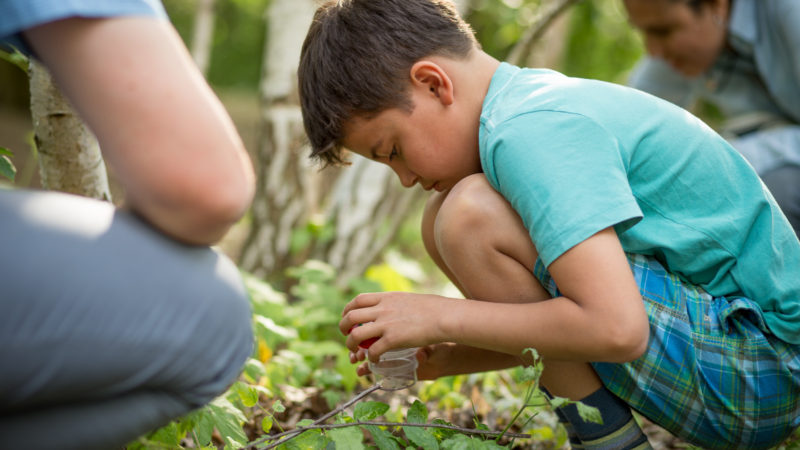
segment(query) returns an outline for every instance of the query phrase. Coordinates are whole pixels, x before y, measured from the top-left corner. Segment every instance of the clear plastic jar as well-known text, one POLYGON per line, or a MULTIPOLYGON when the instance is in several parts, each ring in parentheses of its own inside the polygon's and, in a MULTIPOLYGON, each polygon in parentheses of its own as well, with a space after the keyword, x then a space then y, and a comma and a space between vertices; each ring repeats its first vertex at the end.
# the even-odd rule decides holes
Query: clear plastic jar
POLYGON ((412 386, 417 382, 416 370, 418 366, 418 362, 416 356, 417 348, 408 348, 389 351, 382 354, 378 363, 369 362, 368 365, 375 378, 377 384, 384 390, 397 390, 407 388, 412 386))

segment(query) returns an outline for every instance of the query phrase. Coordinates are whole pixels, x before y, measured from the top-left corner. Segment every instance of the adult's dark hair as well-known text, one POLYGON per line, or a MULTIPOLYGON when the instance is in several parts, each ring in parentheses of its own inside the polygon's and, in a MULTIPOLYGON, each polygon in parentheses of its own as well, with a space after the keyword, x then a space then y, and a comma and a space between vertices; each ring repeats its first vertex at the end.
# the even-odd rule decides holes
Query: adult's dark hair
POLYGON ((342 163, 341 140, 345 121, 357 116, 370 117, 390 108, 402 108, 410 111, 413 107, 408 93, 410 67, 420 59, 433 55, 464 58, 478 45, 471 28, 460 18, 451 0, 341 0, 327 2, 317 10, 303 45, 298 73, 300 98, 305 129, 312 147, 311 157, 322 161, 326 164, 342 163))

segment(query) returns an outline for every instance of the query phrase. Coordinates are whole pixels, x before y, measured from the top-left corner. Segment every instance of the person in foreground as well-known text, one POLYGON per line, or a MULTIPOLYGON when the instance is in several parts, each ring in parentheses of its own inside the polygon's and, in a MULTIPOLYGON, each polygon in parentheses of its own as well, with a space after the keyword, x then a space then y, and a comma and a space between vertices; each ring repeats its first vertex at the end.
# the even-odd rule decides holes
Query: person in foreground
POLYGON ((773 194, 798 235, 800 235, 800 2, 791 0, 624 0, 631 21, 642 33, 649 56, 638 64, 629 81, 632 86, 666 99, 686 108, 693 108, 698 101, 705 101, 716 106, 724 117, 720 131, 752 165, 773 194))
POLYGON ((752 168, 727 142, 692 115, 670 103, 628 87, 569 77, 547 69, 523 69, 499 62, 481 50, 470 29, 447 0, 339 0, 319 7, 303 46, 298 75, 303 116, 314 158, 329 164, 345 161, 345 149, 392 167, 406 188, 418 184, 432 192, 422 222, 422 236, 430 255, 468 299, 398 292, 361 293, 345 307, 340 325, 355 361, 365 357, 358 343, 376 337, 368 352, 373 362, 389 349, 420 347, 418 376, 423 379, 524 365, 523 350, 533 346, 544 359, 543 384, 550 393, 598 407, 604 419, 602 426, 582 421, 573 406, 557 410, 575 446, 587 448, 647 448, 649 444, 631 414, 631 408, 690 443, 707 448, 764 448, 783 441, 800 423, 800 245, 787 220, 752 168))
POLYGON ((0 188, 0 361, 0 448, 33 449, 45 448, 114 449, 214 399, 234 381, 252 348, 249 302, 238 271, 231 261, 210 248, 246 210, 252 198, 254 177, 248 156, 227 114, 199 73, 159 3, 152 0, 56 2, 10 1, 0 2, 0 39, 40 59, 97 137, 106 160, 126 191, 123 210, 108 203, 61 193, 0 188))

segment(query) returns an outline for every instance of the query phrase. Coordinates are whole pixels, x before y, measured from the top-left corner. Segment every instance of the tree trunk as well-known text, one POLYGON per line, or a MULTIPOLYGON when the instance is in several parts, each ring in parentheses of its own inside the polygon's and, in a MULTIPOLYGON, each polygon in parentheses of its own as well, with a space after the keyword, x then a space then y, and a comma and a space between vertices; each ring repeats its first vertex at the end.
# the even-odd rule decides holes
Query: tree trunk
POLYGON ((215 13, 214 8, 215 0, 198 0, 197 10, 196 8, 192 40, 191 53, 194 60, 202 74, 206 75, 208 68, 212 49, 215 13))
POLYGON ((317 203, 320 174, 312 168, 306 155, 307 149, 295 81, 301 46, 315 9, 314 0, 273 0, 267 10, 268 23, 261 83, 261 134, 255 157, 255 163, 259 181, 251 212, 252 218, 250 230, 241 253, 241 266, 255 275, 272 280, 279 279, 284 269, 292 264, 290 244, 293 230, 305 227, 317 203))
POLYGON ((34 139, 39 156, 41 183, 44 188, 110 201, 111 197, 105 165, 96 139, 53 82, 48 71, 40 64, 31 60, 29 69, 31 102, 31 111, 34 129, 34 139))
MULTIPOLYGON (((536 20, 532 26, 528 28, 520 39, 512 49, 507 59, 508 63, 516 65, 529 65, 541 60, 534 59, 534 48, 540 43, 542 37, 551 27, 558 18, 573 5, 582 0, 551 0, 541 4, 539 8, 539 14, 536 20)), ((563 43, 564 39, 554 39, 553 43, 559 50, 563 49, 563 43)), ((566 32, 566 28, 561 26, 563 34, 566 32)))
POLYGON ((242 251, 241 266, 256 275, 276 281, 281 279, 284 269, 312 257, 326 261, 337 269, 340 284, 360 274, 372 263, 395 234, 400 224, 420 196, 421 190, 403 190, 389 168, 362 158, 353 158, 352 166, 321 171, 312 165, 308 157, 310 150, 306 144, 296 85, 300 50, 317 4, 312 0, 273 0, 267 12, 269 22, 261 86, 262 115, 261 136, 256 157, 259 179, 256 196, 252 209, 252 226, 242 251), (336 228, 332 239, 310 231, 315 223, 319 227, 328 224, 336 228), (305 236, 294 241, 296 248, 292 248, 292 237, 305 236))
POLYGON ((335 239, 317 242, 314 257, 326 261, 337 269, 337 284, 345 285, 348 280, 361 275, 369 265, 375 262, 381 253, 396 235, 401 224, 418 205, 425 192, 418 187, 406 190, 397 180, 393 172, 389 167, 359 156, 337 179, 329 200, 330 204, 326 217, 335 224, 335 239))

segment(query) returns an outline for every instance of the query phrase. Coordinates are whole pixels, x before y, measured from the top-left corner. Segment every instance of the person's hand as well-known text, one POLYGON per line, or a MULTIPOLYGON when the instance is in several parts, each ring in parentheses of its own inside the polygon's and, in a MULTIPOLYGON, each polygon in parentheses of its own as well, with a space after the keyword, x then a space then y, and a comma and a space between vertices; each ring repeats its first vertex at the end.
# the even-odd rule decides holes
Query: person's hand
MULTIPOLYGON (((418 348, 416 356, 418 361, 417 376, 418 380, 434 380, 447 373, 447 369, 455 365, 455 361, 450 361, 450 356, 454 354, 450 350, 456 344, 448 343, 440 343, 442 344, 430 345, 418 348)), ((366 376, 371 373, 369 366, 366 360, 367 351, 363 348, 359 348, 356 352, 350 352, 350 359, 351 363, 363 362, 357 367, 356 372, 358 376, 366 376)))
POLYGON ((418 347, 441 342, 447 340, 441 328, 441 318, 446 316, 449 303, 455 300, 439 296, 398 292, 360 294, 345 306, 342 319, 339 324, 340 330, 347 336, 346 345, 354 355, 355 361, 363 359, 364 353, 359 344, 371 338, 377 338, 369 347, 369 358, 376 363, 382 353, 392 349, 418 347))

